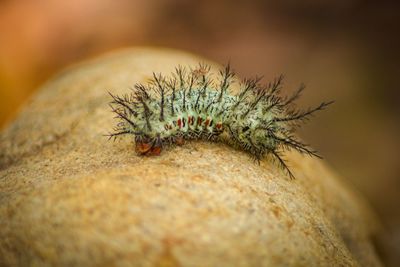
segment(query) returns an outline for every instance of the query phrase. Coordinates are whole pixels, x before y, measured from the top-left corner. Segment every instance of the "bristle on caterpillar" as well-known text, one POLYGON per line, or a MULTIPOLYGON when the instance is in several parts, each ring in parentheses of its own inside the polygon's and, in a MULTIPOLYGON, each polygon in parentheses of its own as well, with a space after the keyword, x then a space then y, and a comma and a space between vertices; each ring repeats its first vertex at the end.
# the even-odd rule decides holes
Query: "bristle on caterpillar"
POLYGON ((293 133, 304 121, 309 119, 314 113, 325 108, 334 101, 324 102, 317 106, 303 111, 294 107, 294 103, 300 96, 304 88, 304 84, 292 95, 288 97, 279 96, 284 76, 280 76, 273 81, 264 85, 260 83, 261 78, 246 79, 239 83, 240 89, 238 94, 232 94, 231 89, 233 83, 238 81, 229 64, 223 69, 219 71, 218 77, 214 79, 210 73, 210 67, 200 63, 198 68, 192 69, 179 66, 170 76, 166 77, 160 74, 153 73, 153 77, 148 84, 135 84, 132 93, 121 96, 110 94, 113 100, 110 105, 119 121, 113 132, 109 134, 109 138, 116 138, 120 136, 129 134, 134 136, 136 152, 141 155, 159 155, 164 147, 171 144, 183 145, 184 140, 199 139, 224 142, 248 152, 258 161, 267 156, 273 159, 293 179, 293 174, 282 157, 282 151, 293 149, 303 154, 320 157, 317 152, 296 138, 293 133))

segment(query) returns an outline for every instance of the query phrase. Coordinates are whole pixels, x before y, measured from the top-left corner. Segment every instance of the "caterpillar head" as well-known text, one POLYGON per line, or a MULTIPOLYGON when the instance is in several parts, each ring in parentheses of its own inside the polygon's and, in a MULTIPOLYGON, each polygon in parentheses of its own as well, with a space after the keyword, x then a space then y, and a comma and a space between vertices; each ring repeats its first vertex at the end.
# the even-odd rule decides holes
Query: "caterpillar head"
POLYGON ((138 154, 143 155, 159 155, 161 152, 162 148, 162 144, 160 139, 158 138, 151 138, 138 135, 135 139, 135 150, 138 154))

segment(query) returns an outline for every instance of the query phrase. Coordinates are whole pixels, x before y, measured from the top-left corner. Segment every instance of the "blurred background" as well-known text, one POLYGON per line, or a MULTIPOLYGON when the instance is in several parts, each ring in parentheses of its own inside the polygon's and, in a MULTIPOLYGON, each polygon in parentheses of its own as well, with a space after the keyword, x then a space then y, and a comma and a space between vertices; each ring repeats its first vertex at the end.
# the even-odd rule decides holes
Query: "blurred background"
POLYGON ((66 1, 44 0, 31 1, 13 0, 1 0, 0 5, 0 127, 5 127, 15 116, 19 108, 34 92, 39 85, 69 64, 121 47, 140 45, 161 46, 187 50, 221 63, 230 61, 236 72, 242 77, 262 75, 268 80, 282 73, 286 76, 285 93, 290 93, 303 81, 308 87, 298 105, 303 106, 319 104, 323 100, 336 100, 335 104, 312 120, 301 132, 301 136, 322 154, 330 164, 367 198, 381 218, 388 231, 385 242, 393 251, 384 256, 389 266, 400 266, 400 164, 398 151, 400 147, 400 94, 398 78, 400 74, 400 6, 398 1, 346 0, 324 1, 315 0, 241 1, 223 0, 219 1, 157 0, 72 0, 66 1))

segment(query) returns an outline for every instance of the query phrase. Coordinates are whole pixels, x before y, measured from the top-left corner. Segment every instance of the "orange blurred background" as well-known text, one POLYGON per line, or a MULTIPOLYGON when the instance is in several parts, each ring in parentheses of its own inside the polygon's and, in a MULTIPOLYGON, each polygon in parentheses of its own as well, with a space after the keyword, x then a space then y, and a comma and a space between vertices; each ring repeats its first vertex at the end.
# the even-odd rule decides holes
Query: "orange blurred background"
POLYGON ((393 254, 385 256, 390 266, 400 266, 400 163, 398 159, 400 144, 400 93, 397 78, 400 74, 400 5, 395 1, 342 0, 330 1, 307 0, 291 1, 240 1, 136 0, 76 0, 62 1, 42 0, 38 1, 4 0, 0 2, 0 126, 4 127, 16 116, 18 108, 32 95, 38 86, 68 64, 120 47, 137 45, 164 46, 191 51, 221 63, 230 62, 240 76, 266 75, 267 80, 283 72, 286 77, 287 93, 295 89, 300 82, 305 82, 309 87, 299 105, 304 106, 317 104, 323 100, 336 99, 336 104, 321 113, 302 130, 301 135, 319 151, 333 167, 366 196, 382 219, 389 232, 386 241, 394 250, 393 254))

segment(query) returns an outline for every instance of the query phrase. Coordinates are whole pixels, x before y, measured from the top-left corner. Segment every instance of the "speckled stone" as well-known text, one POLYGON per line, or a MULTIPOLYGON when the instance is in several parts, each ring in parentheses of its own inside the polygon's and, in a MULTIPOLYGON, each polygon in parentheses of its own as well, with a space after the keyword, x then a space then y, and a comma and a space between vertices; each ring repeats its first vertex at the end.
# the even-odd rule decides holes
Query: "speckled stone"
POLYGON ((291 180, 273 163, 263 160, 259 166, 245 153, 222 144, 202 142, 190 142, 180 147, 169 148, 156 157, 140 157, 135 154, 132 140, 127 137, 113 143, 103 136, 114 126, 113 116, 107 104, 111 100, 107 91, 117 94, 126 93, 136 82, 147 82, 153 71, 168 73, 177 65, 191 65, 207 61, 191 54, 173 50, 144 48, 135 48, 115 52, 70 68, 45 84, 23 109, 16 120, 0 134, 0 266, 296 266, 382 266, 371 239, 378 233, 380 226, 370 209, 356 193, 322 161, 292 153, 286 155, 297 180, 291 180))

